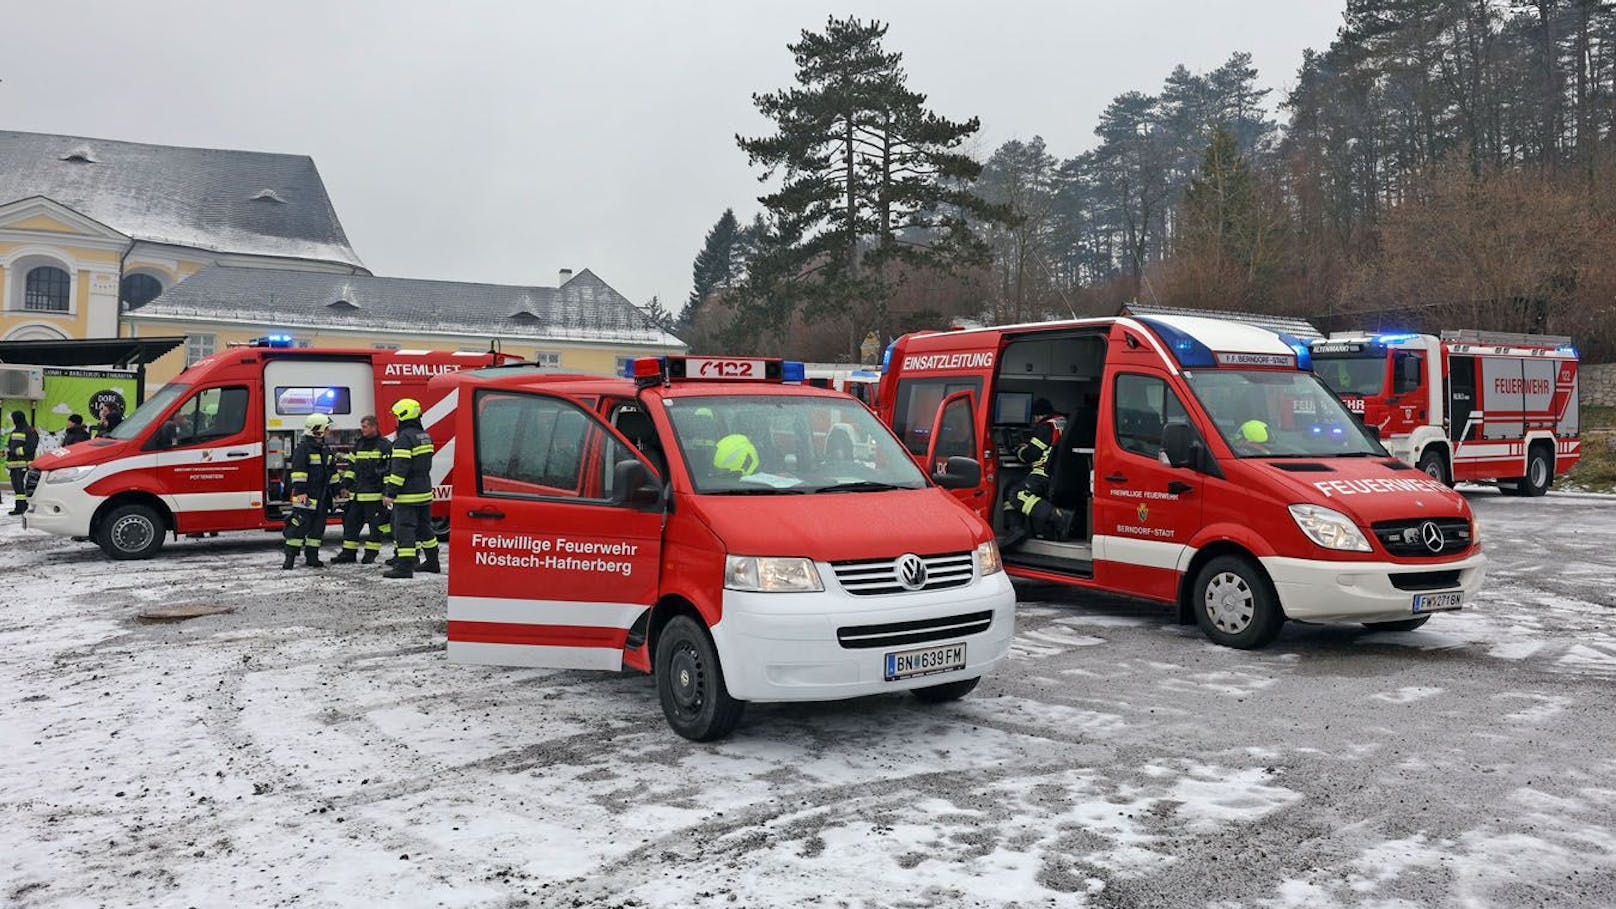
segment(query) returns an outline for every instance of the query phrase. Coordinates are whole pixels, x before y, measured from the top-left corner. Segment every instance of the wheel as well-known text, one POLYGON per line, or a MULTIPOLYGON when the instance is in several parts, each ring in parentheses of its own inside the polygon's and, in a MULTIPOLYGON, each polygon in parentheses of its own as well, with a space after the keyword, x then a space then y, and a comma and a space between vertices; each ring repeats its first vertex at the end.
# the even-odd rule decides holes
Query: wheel
POLYGON ((1200 629, 1215 643, 1240 649, 1260 649, 1276 637, 1285 619, 1268 580, 1251 560, 1237 556, 1220 556, 1211 560, 1201 569, 1192 588, 1193 606, 1200 629))
POLYGON ((1415 630, 1426 624, 1431 616, 1421 616, 1419 617, 1402 620, 1363 623, 1366 628, 1376 631, 1398 632, 1415 630))
POLYGON ((1455 485, 1451 478, 1444 453, 1439 447, 1430 447, 1423 452, 1418 460, 1417 468, 1438 482, 1450 487, 1455 485))
POLYGON ((687 616, 676 616, 663 630, 657 645, 654 668, 659 698, 666 719, 675 732, 688 739, 700 742, 714 741, 728 735, 739 722, 746 703, 728 695, 716 649, 706 631, 698 622, 687 616))
POLYGON ((430 520, 430 526, 439 541, 443 542, 448 540, 450 535, 450 519, 446 516, 441 517, 432 517, 430 520))
POLYGON ((981 679, 980 676, 947 683, 913 689, 912 694, 923 703, 936 704, 957 700, 964 697, 977 687, 981 679))
POLYGON ((165 525, 157 511, 145 504, 127 504, 114 509, 102 519, 95 532, 95 540, 106 555, 117 560, 130 560, 151 558, 164 544, 165 525))
POLYGON ((1516 490, 1519 495, 1532 497, 1541 496, 1547 492, 1553 481, 1553 470, 1552 457, 1543 446, 1534 446, 1528 453, 1526 476, 1517 481, 1516 490))

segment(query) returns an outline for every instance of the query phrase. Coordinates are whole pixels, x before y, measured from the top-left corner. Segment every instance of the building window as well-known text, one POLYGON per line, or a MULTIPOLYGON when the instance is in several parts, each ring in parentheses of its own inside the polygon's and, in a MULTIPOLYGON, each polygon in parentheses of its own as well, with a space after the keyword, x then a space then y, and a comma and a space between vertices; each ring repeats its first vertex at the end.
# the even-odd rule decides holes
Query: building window
POLYGON ((400 350, 400 345, 396 343, 380 342, 372 343, 372 348, 378 350, 400 350))
POLYGON ((536 365, 541 367, 556 368, 560 367, 560 352, 556 351, 545 351, 542 350, 534 352, 533 361, 536 365))
POLYGON ((125 276, 120 285, 120 299, 126 308, 132 309, 140 307, 150 302, 163 292, 163 287, 158 279, 146 274, 137 273, 125 276))
POLYGON ((312 339, 298 338, 295 342, 297 348, 308 348, 312 347, 312 339))
POLYGON ((189 334, 187 338, 186 348, 187 366, 188 367, 213 354, 216 346, 216 336, 212 334, 189 334))
POLYGON ((69 311, 70 278, 67 272, 54 266, 37 266, 26 274, 23 308, 28 311, 65 313, 69 311))

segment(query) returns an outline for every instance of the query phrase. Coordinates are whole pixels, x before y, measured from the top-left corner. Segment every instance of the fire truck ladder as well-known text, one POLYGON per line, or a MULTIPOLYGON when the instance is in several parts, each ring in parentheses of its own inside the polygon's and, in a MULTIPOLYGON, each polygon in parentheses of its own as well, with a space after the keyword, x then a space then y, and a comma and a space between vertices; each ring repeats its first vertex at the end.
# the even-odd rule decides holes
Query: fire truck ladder
POLYGON ((1154 315, 1199 317, 1250 325, 1278 333, 1286 333, 1302 341, 1321 340, 1325 335, 1304 319, 1276 315, 1230 311, 1202 310, 1197 309, 1131 302, 1124 305, 1119 314, 1143 316, 1154 315))
POLYGON ((1486 346, 1513 347, 1564 347, 1572 345, 1572 338, 1565 336, 1559 336, 1466 329, 1466 330, 1444 330, 1440 336, 1442 340, 1468 343, 1486 346))

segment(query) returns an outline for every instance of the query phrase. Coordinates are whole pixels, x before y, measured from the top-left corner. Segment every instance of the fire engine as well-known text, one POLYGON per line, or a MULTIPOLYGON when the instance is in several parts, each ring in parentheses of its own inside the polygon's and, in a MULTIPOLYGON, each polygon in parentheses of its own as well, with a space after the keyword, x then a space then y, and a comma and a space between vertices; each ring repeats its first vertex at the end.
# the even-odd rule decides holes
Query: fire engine
MULTIPOLYGON (((65 536, 92 539, 113 559, 141 559, 156 555, 168 536, 280 528, 290 505, 289 464, 306 415, 322 412, 333 419, 328 436, 338 453, 352 448, 362 416, 377 415, 384 433, 397 429, 390 405, 402 397, 417 398, 424 408, 423 424, 439 447, 432 470, 437 500, 447 499, 454 448, 452 411, 457 399, 427 386, 433 376, 517 359, 498 353, 403 350, 295 348, 285 336, 268 336, 199 360, 151 396, 107 435, 37 458, 25 526, 65 536)), ((434 517, 446 522, 447 501, 434 502, 434 517)))
POLYGON ((1006 657, 1014 628, 1014 597, 989 526, 936 484, 976 483, 969 475, 928 479, 867 407, 847 395, 803 385, 802 364, 755 358, 674 356, 631 361, 631 377, 607 378, 502 366, 438 377, 433 390, 458 397, 447 635, 451 662, 653 673, 664 717, 679 735, 704 742, 730 733, 748 702, 840 699, 901 690, 929 703, 961 698, 1006 657))
POLYGON ((980 463, 979 480, 951 492, 1004 534, 1030 468, 1015 455, 1033 430, 1034 402, 1045 398, 1065 420, 1047 464, 1047 501, 1070 518, 1004 550, 1010 575, 1175 604, 1180 622, 1195 622, 1216 643, 1251 649, 1271 642, 1285 620, 1360 622, 1381 630, 1412 630, 1438 611, 1462 608, 1483 580, 1485 562, 1473 517, 1463 497, 1390 455, 1311 370, 1308 345, 1296 337, 1235 320, 1173 315, 1102 318, 910 334, 895 343, 880 390, 881 415, 920 464, 963 472, 980 463))
POLYGON ((1546 493, 1555 475, 1568 471, 1581 456, 1577 353, 1568 337, 1468 331, 1447 331, 1441 335, 1338 333, 1312 343, 1314 370, 1366 424, 1377 429, 1392 454, 1448 486, 1460 481, 1496 480, 1504 492, 1535 497, 1546 493))

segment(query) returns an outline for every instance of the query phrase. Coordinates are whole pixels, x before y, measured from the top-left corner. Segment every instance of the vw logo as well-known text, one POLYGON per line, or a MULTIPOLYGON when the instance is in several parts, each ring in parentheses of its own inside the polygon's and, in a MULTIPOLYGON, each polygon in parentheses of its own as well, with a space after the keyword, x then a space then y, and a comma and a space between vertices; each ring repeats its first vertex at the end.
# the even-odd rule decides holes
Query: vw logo
POLYGON ((925 586, 928 576, 928 569, 923 559, 915 554, 909 553, 901 556, 896 560, 896 574, 899 584, 908 590, 919 590, 925 586))
POLYGON ((1422 524, 1420 529, 1422 542, 1428 550, 1434 553, 1440 553, 1445 544, 1445 536, 1440 527, 1433 522, 1427 521, 1422 524))

